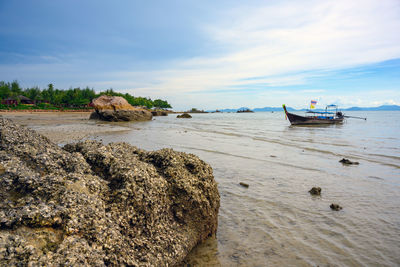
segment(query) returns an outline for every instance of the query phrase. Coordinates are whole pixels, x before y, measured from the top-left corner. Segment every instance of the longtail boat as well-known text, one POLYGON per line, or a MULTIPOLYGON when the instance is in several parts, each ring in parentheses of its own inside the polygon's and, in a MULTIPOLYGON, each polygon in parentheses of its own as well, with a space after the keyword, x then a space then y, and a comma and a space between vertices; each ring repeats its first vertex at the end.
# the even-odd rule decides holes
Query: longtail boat
POLYGON ((306 110, 306 116, 302 116, 288 112, 285 105, 283 105, 283 108, 287 117, 292 125, 308 125, 325 124, 329 124, 342 123, 345 117, 341 111, 338 111, 338 107, 335 105, 330 105, 326 106, 325 111, 320 111, 306 110))

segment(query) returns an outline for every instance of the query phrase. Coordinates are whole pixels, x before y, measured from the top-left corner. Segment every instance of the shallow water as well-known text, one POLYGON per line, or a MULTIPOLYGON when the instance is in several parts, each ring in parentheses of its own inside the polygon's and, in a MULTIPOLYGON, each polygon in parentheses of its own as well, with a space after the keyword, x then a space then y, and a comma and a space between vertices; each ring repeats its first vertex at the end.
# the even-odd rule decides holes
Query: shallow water
POLYGON ((192 265, 215 266, 292 266, 325 265, 354 266, 366 265, 373 266, 400 266, 400 112, 347 112, 347 115, 368 117, 368 121, 351 119, 341 125, 305 127, 290 127, 282 112, 269 113, 236 113, 194 114, 192 119, 177 119, 174 114, 167 117, 156 117, 154 121, 138 123, 122 123, 133 130, 126 133, 98 136, 105 142, 125 141, 144 149, 150 150, 171 147, 177 150, 196 154, 213 167, 215 179, 218 183, 221 200, 217 238, 209 240, 194 250, 186 261, 192 265), (322 197, 312 197, 308 192, 314 185, 322 188, 322 197), (361 165, 345 166, 338 162, 343 156, 357 162, 361 165), (344 206, 342 211, 332 211, 329 207, 332 202, 344 206), (250 184, 249 188, 240 187, 239 182, 250 184))

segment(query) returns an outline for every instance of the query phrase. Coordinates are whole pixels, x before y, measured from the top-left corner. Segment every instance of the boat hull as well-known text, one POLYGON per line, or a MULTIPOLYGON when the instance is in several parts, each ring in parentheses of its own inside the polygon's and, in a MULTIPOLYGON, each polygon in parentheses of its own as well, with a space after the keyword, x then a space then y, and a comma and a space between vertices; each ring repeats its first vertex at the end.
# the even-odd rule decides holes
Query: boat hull
POLYGON ((308 117, 302 116, 287 112, 286 108, 284 106, 284 110, 285 112, 287 117, 292 125, 312 125, 331 124, 342 123, 344 119, 343 117, 341 118, 324 118, 312 117, 308 117))

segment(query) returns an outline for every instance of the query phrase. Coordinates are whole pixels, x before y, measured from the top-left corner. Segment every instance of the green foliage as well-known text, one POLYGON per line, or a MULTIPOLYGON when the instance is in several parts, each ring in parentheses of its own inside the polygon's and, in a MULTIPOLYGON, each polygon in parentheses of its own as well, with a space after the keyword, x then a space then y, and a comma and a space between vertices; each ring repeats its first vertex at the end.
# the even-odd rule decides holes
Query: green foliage
POLYGON ((38 87, 35 87, 31 88, 25 89, 24 93, 25 93, 24 95, 29 98, 33 100, 40 100, 41 98, 41 91, 38 87))
POLYGON ((36 104, 34 107, 34 108, 41 109, 50 110, 54 110, 58 108, 52 105, 53 104, 45 103, 38 103, 40 104, 36 104))
POLYGON ((154 105, 154 107, 161 108, 172 108, 170 104, 166 101, 159 99, 157 99, 153 101, 154 105))
POLYGON ((1 81, 0 84, 0 97, 1 99, 5 99, 11 96, 11 85, 10 83, 6 83, 3 81, 1 81))
MULTIPOLYGON (((0 81, 0 99, 4 100, 9 97, 16 97, 20 95, 25 96, 36 102, 35 108, 46 109, 50 109, 61 108, 66 109, 87 108, 91 101, 95 98, 101 95, 118 96, 124 97, 132 106, 143 106, 149 108, 155 107, 160 108, 172 108, 168 102, 160 99, 152 100, 150 98, 142 97, 135 97, 127 93, 126 94, 115 92, 112 88, 98 94, 96 94, 94 90, 87 87, 83 89, 79 88, 71 88, 67 90, 56 89, 51 82, 46 88, 42 90, 38 87, 22 89, 17 81, 13 81, 12 83, 0 81), (51 105, 45 105, 46 103, 51 105)), ((12 107, 5 105, 1 105, 0 109, 7 109, 11 108, 16 109, 28 109, 28 107, 21 105, 17 105, 17 107, 12 107)))
POLYGON ((12 96, 16 96, 21 95, 22 91, 22 89, 20 87, 18 82, 17 81, 13 81, 11 84, 11 94, 12 96))
POLYGON ((8 105, 0 104, 0 110, 5 110, 9 109, 9 106, 8 105))

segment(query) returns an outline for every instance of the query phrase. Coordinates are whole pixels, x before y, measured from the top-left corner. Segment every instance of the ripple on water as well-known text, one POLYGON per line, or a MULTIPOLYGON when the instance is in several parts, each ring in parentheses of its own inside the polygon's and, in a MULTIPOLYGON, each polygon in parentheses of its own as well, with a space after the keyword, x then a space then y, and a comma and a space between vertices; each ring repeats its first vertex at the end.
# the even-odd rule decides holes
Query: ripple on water
POLYGON ((193 266, 336 266, 400 266, 400 173, 399 169, 400 133, 400 112, 387 113, 383 112, 348 113, 355 116, 368 116, 367 122, 354 120, 338 126, 318 127, 289 127, 281 112, 247 114, 243 116, 236 114, 193 114, 192 120, 182 121, 171 116, 159 118, 153 122, 140 124, 140 131, 112 136, 109 141, 125 141, 145 149, 156 149, 168 147, 198 155, 212 166, 221 196, 221 204, 217 236, 197 247, 185 261, 193 266), (356 166, 344 166, 337 161, 344 157, 361 162, 356 166), (312 197, 308 192, 312 186, 322 187, 321 197, 312 197), (341 211, 332 211, 328 206, 333 203, 337 203, 344 207, 341 211), (249 184, 249 189, 239 186, 240 181, 249 184))

